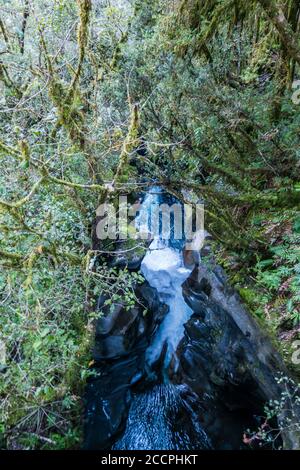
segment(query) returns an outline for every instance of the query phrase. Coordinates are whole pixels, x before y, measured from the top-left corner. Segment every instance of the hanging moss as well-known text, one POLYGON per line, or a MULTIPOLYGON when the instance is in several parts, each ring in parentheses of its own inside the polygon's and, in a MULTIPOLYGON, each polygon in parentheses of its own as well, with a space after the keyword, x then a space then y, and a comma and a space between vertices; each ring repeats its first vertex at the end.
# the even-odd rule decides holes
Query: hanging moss
POLYGON ((70 85, 67 97, 67 102, 75 93, 75 89, 81 73, 82 65, 84 60, 85 54, 88 38, 88 27, 91 9, 92 5, 91 0, 76 0, 79 8, 79 17, 80 19, 77 33, 78 41, 79 52, 78 57, 78 62, 76 71, 75 71, 73 79, 70 85))
POLYGON ((23 160, 28 164, 29 164, 30 160, 30 149, 27 141, 25 140, 21 140, 19 143, 19 145, 23 160))
POLYGON ((117 170, 115 176, 114 183, 123 181, 124 178, 126 178, 126 168, 129 158, 130 154, 138 147, 139 143, 139 116, 138 105, 136 104, 131 107, 130 122, 127 135, 124 141, 121 153, 119 158, 119 162, 117 170))

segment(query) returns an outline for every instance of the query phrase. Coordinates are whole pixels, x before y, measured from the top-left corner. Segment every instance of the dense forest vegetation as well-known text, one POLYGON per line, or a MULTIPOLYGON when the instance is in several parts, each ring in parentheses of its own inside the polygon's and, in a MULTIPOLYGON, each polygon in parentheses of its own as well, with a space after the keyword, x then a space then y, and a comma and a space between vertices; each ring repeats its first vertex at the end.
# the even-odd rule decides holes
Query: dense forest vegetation
POLYGON ((206 228, 213 237, 215 255, 252 314, 272 337, 290 369, 299 376, 299 366, 292 363, 293 346, 300 333, 300 146, 300 52, 299 29, 300 3, 296 0, 0 0, 0 401, 0 437, 2 449, 58 449, 79 447, 82 437, 82 396, 90 365, 90 351, 97 294, 104 291, 114 299, 121 288, 129 303, 133 301, 132 285, 138 280, 137 275, 124 271, 122 276, 104 263, 95 265, 97 254, 93 240, 93 225, 98 205, 108 199, 145 188, 148 181, 155 181, 182 200, 205 200, 206 228))

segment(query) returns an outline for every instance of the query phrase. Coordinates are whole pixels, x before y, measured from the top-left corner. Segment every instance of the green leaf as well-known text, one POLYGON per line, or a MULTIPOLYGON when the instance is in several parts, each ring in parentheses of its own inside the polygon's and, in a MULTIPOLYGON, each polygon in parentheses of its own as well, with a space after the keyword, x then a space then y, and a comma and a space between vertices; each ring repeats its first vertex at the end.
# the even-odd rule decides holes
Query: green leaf
POLYGON ((42 340, 40 339, 36 340, 33 344, 33 348, 35 351, 39 350, 42 344, 42 340))
POLYGON ((48 328, 43 329, 40 334, 41 338, 43 338, 48 335, 49 331, 50 333, 50 328, 46 327, 48 328))

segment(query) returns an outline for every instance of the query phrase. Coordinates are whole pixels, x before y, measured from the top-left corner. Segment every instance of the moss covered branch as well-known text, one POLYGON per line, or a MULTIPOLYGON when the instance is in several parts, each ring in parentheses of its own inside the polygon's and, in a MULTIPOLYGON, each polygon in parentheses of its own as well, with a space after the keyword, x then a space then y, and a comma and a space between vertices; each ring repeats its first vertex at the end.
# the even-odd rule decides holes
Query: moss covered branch
POLYGON ((300 66, 300 51, 298 39, 287 19, 284 13, 283 8, 280 4, 276 4, 273 0, 258 0, 266 12, 272 22, 276 28, 279 34, 286 51, 288 55, 296 61, 300 66))

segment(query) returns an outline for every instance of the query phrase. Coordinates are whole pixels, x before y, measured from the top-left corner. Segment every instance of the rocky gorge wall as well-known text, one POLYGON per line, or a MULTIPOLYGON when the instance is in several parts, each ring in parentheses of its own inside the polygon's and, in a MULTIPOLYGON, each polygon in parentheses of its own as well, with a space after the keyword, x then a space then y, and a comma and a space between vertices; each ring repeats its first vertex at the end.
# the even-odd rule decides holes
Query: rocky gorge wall
MULTIPOLYGON (((189 253, 168 247, 150 250, 144 255, 134 256, 133 264, 131 251, 127 264, 122 253, 119 268, 127 266, 132 270, 142 272, 145 278, 145 283, 136 287, 137 303, 129 311, 122 302, 115 306, 111 313, 105 305, 105 296, 99 297, 98 308, 105 314, 96 322, 93 375, 88 384, 86 394, 85 433, 85 449, 176 449, 180 450, 201 449, 248 449, 244 436, 247 429, 256 429, 264 423, 264 405, 271 400, 280 400, 286 389, 277 378, 281 376, 290 376, 281 358, 266 335, 246 310, 239 296, 230 286, 223 270, 216 265, 207 245, 200 253, 189 253)), ((298 449, 300 445, 299 432, 296 425, 300 417, 300 409, 294 397, 268 425, 270 442, 266 444, 268 448, 298 449)), ((259 446, 260 442, 254 439, 251 445, 259 446)), ((118 261, 114 260, 114 266, 118 266, 118 261)))

